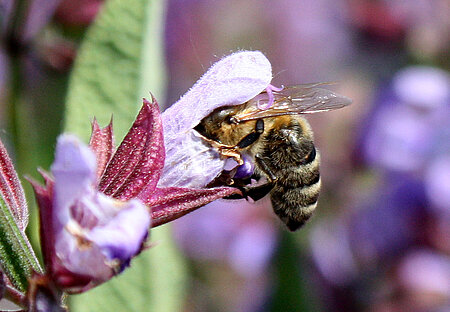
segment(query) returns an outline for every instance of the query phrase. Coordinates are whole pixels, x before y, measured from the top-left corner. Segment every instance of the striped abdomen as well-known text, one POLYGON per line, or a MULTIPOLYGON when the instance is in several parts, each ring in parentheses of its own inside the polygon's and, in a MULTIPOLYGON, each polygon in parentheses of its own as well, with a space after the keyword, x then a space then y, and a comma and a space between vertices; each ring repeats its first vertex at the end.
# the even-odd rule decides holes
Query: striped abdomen
POLYGON ((270 193, 273 209, 278 216, 287 226, 292 232, 301 227, 311 216, 316 207, 320 189, 320 177, 319 168, 320 156, 314 146, 312 139, 312 133, 309 128, 308 124, 301 123, 276 131, 271 131, 265 139, 271 140, 272 144, 267 144, 263 156, 270 165, 270 170, 276 177, 275 185, 270 193))
POLYGON ((274 211, 292 232, 301 227, 311 216, 316 207, 320 189, 319 155, 316 151, 315 158, 309 163, 295 167, 286 168, 283 173, 286 176, 279 178, 270 194, 273 208, 274 211))

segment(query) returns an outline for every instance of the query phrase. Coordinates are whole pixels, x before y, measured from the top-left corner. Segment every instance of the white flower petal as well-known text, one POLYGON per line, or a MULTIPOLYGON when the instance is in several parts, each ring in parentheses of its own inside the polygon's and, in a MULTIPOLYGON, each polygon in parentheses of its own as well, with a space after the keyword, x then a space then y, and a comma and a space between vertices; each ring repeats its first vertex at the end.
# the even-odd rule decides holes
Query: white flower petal
POLYGON ((148 208, 138 200, 131 200, 126 202, 119 212, 103 226, 98 226, 88 233, 87 237, 98 246, 104 255, 110 260, 116 259, 122 261, 127 262, 138 253, 143 242, 147 235, 150 225, 150 217, 148 208))
POLYGON ((55 179, 53 204, 55 212, 55 225, 59 225, 66 224, 70 218, 70 208, 76 200, 84 196, 88 193, 92 194, 94 190, 93 186, 96 178, 96 159, 94 154, 87 146, 80 142, 78 138, 72 135, 61 135, 58 139, 56 150, 55 160, 51 168, 52 173, 55 179))
POLYGON ((137 199, 124 202, 109 197, 97 191, 96 186, 96 159, 90 148, 71 135, 61 135, 58 140, 55 161, 51 168, 55 179, 53 193, 53 216, 55 252, 59 265, 73 273, 92 278, 92 282, 96 284, 106 281, 128 264, 130 259, 138 253, 143 242, 147 236, 150 225, 150 215, 147 207, 137 199))

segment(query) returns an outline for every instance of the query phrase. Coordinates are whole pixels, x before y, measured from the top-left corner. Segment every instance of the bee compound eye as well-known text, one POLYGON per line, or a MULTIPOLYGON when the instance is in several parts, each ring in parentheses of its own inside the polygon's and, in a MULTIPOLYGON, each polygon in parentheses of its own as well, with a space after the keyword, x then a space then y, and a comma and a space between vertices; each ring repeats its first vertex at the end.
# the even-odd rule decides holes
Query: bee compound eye
POLYGON ((259 139, 260 135, 260 133, 256 132, 251 132, 237 143, 239 144, 235 145, 240 148, 245 148, 253 144, 259 139))

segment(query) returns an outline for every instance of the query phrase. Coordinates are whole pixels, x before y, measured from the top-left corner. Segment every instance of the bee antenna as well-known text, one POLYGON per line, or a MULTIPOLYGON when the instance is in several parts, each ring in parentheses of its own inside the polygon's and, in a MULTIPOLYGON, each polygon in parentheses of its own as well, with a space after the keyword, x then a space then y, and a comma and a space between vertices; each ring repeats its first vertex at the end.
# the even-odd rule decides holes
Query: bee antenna
POLYGON ((190 42, 192 48, 197 61, 200 65, 202 68, 204 72, 205 70, 204 65, 202 63, 200 59, 199 55, 195 42, 194 42, 192 37, 192 33, 190 30, 189 34, 189 38, 190 42))
POLYGON ((285 70, 282 70, 278 72, 274 75, 273 74, 273 78, 272 79, 278 76, 282 73, 286 72, 287 70, 288 69, 283 69, 285 70))

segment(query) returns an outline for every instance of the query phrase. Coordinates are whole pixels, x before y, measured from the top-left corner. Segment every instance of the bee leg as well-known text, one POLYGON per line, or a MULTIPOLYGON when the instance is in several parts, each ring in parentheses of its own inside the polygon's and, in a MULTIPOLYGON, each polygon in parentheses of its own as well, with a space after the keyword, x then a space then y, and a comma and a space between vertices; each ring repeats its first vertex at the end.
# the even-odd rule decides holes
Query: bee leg
POLYGON ((243 192, 244 196, 252 198, 255 202, 261 199, 271 192, 275 184, 270 182, 269 182, 262 185, 256 187, 250 188, 247 189, 245 193, 243 192))
MULTIPOLYGON (((238 167, 236 167, 231 170, 227 171, 228 170, 225 170, 218 176, 212 181, 206 185, 206 188, 220 187, 224 186, 228 186, 237 188, 241 190, 252 182, 252 179, 257 179, 253 176, 245 178, 241 178, 237 179, 233 178, 235 174, 238 167)), ((242 198, 244 197, 240 197, 238 198, 242 198)))
POLYGON ((261 199, 270 193, 270 192, 274 186, 274 183, 269 182, 255 187, 244 186, 246 187, 238 187, 243 195, 235 194, 231 195, 227 197, 224 198, 226 199, 246 199, 250 198, 255 201, 257 201, 261 199))
POLYGON ((206 188, 220 187, 223 186, 231 186, 234 182, 234 180, 232 178, 234 174, 233 170, 229 171, 224 171, 212 181, 206 185, 206 188))
POLYGON ((267 163, 268 162, 258 154, 255 155, 255 160, 257 163, 259 167, 259 169, 265 173, 271 183, 276 182, 278 178, 277 177, 272 171, 267 163))
POLYGON ((208 138, 201 134, 201 133, 198 132, 194 134, 199 137, 208 143, 214 148, 217 150, 220 155, 224 158, 233 158, 239 165, 243 165, 243 160, 240 153, 237 149, 237 146, 233 146, 224 144, 222 144, 214 140, 208 138))
POLYGON ((243 148, 247 147, 257 141, 260 136, 264 131, 264 120, 260 119, 256 121, 255 130, 247 135, 238 142, 236 146, 239 148, 243 148))

